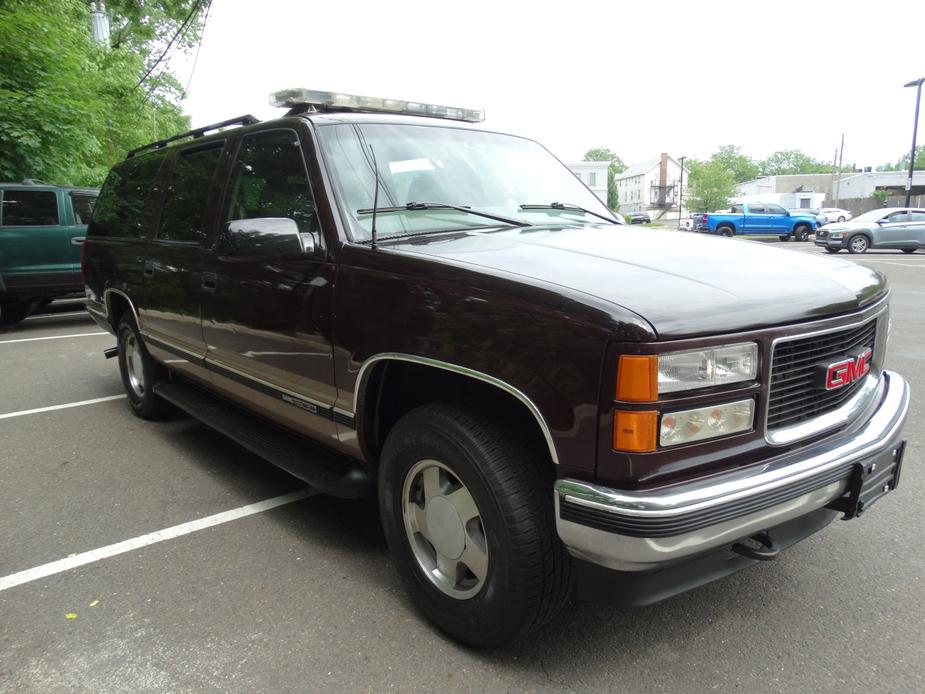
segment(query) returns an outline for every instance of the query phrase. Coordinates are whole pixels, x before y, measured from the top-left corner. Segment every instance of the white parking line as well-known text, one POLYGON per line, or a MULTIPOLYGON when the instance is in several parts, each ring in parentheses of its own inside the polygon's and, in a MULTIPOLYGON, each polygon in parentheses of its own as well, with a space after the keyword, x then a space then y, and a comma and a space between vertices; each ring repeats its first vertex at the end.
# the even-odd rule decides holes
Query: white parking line
POLYGON ((0 419, 4 419, 58 410, 66 409, 120 399, 125 398, 126 394, 109 396, 82 401, 74 402, 51 406, 21 411, 0 414, 0 419))
POLYGON ((204 529, 262 512, 316 495, 316 490, 304 489, 299 491, 254 503, 154 532, 42 565, 0 578, 0 592, 19 585, 82 566, 166 540, 172 539, 204 529))
POLYGON ((871 262, 887 264, 895 266, 906 267, 910 267, 925 268, 925 264, 913 263, 904 263, 892 261, 885 260, 881 260, 876 258, 862 258, 864 259, 859 259, 855 262, 871 262))
POLYGON ((0 341, 0 344, 20 343, 25 342, 46 340, 61 339, 79 337, 104 335, 108 335, 109 333, 102 331, 101 332, 85 333, 67 335, 49 336, 45 337, 25 338, 0 341))

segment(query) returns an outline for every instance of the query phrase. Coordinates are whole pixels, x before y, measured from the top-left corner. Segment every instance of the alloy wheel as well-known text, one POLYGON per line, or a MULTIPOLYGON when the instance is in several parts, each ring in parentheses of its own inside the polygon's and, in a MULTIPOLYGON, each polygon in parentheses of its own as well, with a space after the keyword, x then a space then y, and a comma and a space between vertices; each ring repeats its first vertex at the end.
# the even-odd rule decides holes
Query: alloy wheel
POLYGON ((455 473, 443 463, 429 458, 417 462, 405 476, 402 493, 402 512, 407 539, 418 564, 429 581, 444 594, 460 600, 471 598, 481 590, 487 577, 489 557, 486 535, 480 512, 471 493, 455 473))

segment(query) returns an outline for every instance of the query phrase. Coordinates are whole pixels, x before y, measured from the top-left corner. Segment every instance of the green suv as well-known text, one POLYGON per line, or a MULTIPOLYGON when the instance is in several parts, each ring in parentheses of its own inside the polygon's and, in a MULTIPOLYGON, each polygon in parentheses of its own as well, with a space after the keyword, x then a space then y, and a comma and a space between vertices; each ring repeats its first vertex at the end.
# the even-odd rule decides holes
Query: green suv
POLYGON ((72 188, 27 179, 19 183, 0 183, 0 326, 18 323, 37 307, 48 303, 54 298, 81 291, 80 262, 80 248, 83 243, 88 222, 98 194, 98 189, 72 188))

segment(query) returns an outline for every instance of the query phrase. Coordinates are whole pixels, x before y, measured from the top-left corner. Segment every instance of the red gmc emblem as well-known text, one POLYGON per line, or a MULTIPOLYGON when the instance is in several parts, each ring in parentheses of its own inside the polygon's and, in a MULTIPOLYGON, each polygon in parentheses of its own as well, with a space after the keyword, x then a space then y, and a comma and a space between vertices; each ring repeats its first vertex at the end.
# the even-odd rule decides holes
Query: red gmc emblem
POLYGON ((867 349, 857 357, 849 358, 824 366, 824 386, 826 390, 834 390, 849 385, 866 375, 870 370, 871 349, 867 349))

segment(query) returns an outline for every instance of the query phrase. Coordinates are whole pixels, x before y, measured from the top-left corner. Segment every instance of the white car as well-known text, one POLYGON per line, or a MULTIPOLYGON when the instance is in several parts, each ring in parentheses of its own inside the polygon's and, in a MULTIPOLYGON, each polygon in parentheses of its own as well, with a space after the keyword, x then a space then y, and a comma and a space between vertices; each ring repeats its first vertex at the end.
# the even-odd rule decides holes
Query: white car
POLYGON ((853 215, 850 211, 839 208, 820 208, 819 215, 825 218, 825 223, 832 222, 845 222, 851 220, 853 215))

